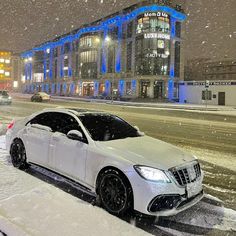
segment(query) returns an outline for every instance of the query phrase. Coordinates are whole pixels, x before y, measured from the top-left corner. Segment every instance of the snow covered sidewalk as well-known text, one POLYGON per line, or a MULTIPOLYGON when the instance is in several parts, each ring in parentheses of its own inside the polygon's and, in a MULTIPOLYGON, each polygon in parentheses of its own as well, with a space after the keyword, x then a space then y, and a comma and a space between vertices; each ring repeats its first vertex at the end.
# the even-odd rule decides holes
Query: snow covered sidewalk
POLYGON ((0 140, 0 236, 2 232, 9 236, 25 236, 29 235, 36 236, 66 235, 70 236, 79 235, 83 236, 106 235, 128 236, 129 235, 149 235, 150 232, 156 235, 165 234, 188 236, 195 232, 202 234, 210 233, 213 236, 215 231, 220 235, 227 235, 227 232, 236 232, 236 211, 222 207, 219 200, 212 197, 208 196, 192 208, 175 216, 166 218, 153 224, 140 226, 138 221, 130 224, 120 219, 109 214, 101 208, 92 205, 42 180, 29 174, 19 170, 13 167, 7 154, 5 149, 5 137, 1 135, 0 140), (143 229, 138 229, 135 225, 143 229))

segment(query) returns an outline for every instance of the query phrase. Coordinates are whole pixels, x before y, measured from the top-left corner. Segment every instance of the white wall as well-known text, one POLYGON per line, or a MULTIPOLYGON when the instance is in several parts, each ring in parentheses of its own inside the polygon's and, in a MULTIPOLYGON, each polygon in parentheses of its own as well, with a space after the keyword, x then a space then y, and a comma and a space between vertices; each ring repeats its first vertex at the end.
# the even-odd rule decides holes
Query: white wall
MULTIPOLYGON (((185 82, 185 84, 179 86, 179 99, 180 103, 184 103, 186 99, 187 104, 188 103, 195 104, 205 104, 205 102, 202 98, 202 90, 206 90, 205 85, 188 85, 186 84, 190 82, 185 82)), ((209 100, 206 102, 210 105, 218 105, 218 93, 221 92, 225 92, 225 105, 228 106, 236 106, 236 85, 210 85, 208 89, 210 91, 212 91, 212 96, 213 97, 213 95, 216 95, 216 98, 211 99, 213 100, 209 100)))

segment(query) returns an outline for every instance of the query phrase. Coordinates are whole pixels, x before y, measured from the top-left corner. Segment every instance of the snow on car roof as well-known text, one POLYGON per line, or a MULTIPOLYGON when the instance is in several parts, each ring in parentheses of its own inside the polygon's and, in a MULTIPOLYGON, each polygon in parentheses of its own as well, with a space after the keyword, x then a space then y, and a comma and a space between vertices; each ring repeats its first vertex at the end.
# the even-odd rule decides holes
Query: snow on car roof
POLYGON ((53 112, 58 111, 58 112, 62 111, 65 111, 74 113, 79 114, 86 114, 84 113, 89 114, 87 113, 91 114, 93 113, 94 114, 108 114, 102 111, 92 110, 79 108, 75 108, 61 107, 57 107, 55 108, 47 108, 42 111, 55 111, 53 112))

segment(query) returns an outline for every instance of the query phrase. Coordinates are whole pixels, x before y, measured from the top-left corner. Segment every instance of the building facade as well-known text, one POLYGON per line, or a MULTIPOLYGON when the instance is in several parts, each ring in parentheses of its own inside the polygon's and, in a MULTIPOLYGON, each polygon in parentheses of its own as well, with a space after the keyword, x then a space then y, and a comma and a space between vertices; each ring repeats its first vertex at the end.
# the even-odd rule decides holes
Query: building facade
POLYGON ((0 90, 11 90, 12 88, 12 63, 11 59, 12 55, 12 52, 5 50, 0 50, 0 90))
POLYGON ((203 81, 207 80, 211 81, 215 81, 224 80, 222 81, 236 80, 236 60, 232 59, 227 59, 217 61, 213 61, 209 59, 205 58, 200 58, 196 59, 188 60, 185 66, 185 73, 184 80, 187 81, 203 81))
POLYGON ((21 56, 24 61, 24 67, 22 79, 24 92, 32 93, 36 91, 44 91, 51 94, 90 97, 115 97, 130 98, 145 97, 160 99, 167 99, 172 100, 178 98, 178 82, 181 76, 183 77, 181 38, 181 24, 187 18, 179 5, 173 6, 166 0, 146 1, 132 6, 114 14, 90 24, 82 27, 70 33, 38 46, 29 51, 22 53, 21 56))
POLYGON ((21 75, 22 73, 22 64, 23 66, 21 58, 19 54, 15 54, 15 52, 12 56, 12 77, 13 87, 13 91, 18 92, 22 91, 21 75))
POLYGON ((222 80, 214 81, 210 80, 212 81, 198 81, 180 82, 179 85, 179 101, 180 103, 201 104, 218 105, 235 106, 236 108, 236 80, 222 80))
POLYGON ((185 68, 185 81, 179 83, 179 100, 181 103, 204 104, 217 105, 221 105, 236 106, 236 60, 230 59, 226 59, 218 61, 213 61, 209 59, 205 58, 199 58, 187 61, 185 68))

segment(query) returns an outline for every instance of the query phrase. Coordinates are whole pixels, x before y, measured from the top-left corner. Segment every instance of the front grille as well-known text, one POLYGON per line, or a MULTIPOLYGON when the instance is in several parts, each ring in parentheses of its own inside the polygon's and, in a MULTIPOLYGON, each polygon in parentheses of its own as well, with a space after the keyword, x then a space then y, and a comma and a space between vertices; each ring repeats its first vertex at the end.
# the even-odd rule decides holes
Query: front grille
POLYGON ((174 168, 170 170, 175 179, 178 183, 180 186, 184 186, 189 183, 195 182, 201 175, 201 170, 199 162, 194 164, 188 167, 178 168, 174 168))

